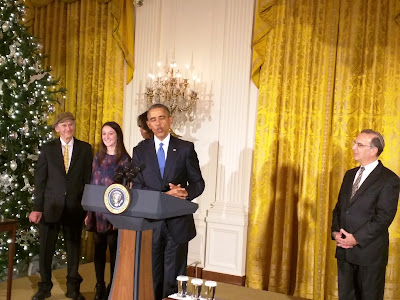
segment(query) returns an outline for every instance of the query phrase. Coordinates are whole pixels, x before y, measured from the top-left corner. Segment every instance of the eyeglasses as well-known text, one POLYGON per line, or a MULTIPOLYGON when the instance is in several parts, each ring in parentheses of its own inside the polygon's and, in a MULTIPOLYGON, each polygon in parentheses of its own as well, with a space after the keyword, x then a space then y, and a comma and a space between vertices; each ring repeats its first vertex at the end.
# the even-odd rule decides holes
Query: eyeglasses
POLYGON ((365 145, 361 143, 354 141, 352 143, 353 147, 355 145, 359 148, 368 147, 373 148, 374 146, 369 145, 365 145))

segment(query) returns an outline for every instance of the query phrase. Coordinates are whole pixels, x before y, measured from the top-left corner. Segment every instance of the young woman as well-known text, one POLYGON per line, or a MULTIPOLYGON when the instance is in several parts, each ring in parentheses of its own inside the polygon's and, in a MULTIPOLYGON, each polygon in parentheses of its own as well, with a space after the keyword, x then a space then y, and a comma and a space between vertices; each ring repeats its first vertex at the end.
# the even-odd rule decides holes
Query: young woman
MULTIPOLYGON (((88 212, 85 221, 87 231, 93 231, 95 244, 94 257, 94 262, 97 282, 96 289, 95 300, 107 299, 110 289, 112 281, 115 264, 117 245, 118 232, 102 213, 94 212, 88 212), (108 245, 110 252, 110 283, 106 288, 104 279, 104 275, 106 262, 106 253, 108 245)), ((102 127, 102 140, 100 144, 99 152, 95 155, 92 166, 92 177, 91 184, 109 186, 115 182, 114 177, 115 171, 120 167, 126 164, 131 160, 125 148, 123 140, 123 134, 119 125, 115 122, 106 122, 102 127)), ((103 202, 103 199, 98 200, 103 202)))

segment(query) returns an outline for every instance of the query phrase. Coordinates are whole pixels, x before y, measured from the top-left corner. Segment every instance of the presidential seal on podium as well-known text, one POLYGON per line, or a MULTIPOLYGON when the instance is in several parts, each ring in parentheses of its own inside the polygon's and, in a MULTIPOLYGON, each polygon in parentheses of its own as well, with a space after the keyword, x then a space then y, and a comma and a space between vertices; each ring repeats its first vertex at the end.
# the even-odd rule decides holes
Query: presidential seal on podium
POLYGON ((126 187, 120 184, 111 184, 106 190, 104 194, 104 203, 109 212, 113 213, 114 214, 120 214, 124 212, 129 207, 130 201, 130 196, 129 192, 126 187))

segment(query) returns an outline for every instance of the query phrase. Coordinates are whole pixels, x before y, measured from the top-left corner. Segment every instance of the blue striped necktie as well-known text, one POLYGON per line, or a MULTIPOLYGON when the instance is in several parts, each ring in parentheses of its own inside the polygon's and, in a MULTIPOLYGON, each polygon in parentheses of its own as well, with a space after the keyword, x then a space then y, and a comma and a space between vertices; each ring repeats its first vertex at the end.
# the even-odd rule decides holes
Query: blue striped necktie
POLYGON ((163 177, 165 166, 165 153, 163 147, 162 148, 163 144, 164 143, 160 143, 159 146, 159 148, 157 152, 157 157, 160 170, 161 176, 162 177, 163 177))

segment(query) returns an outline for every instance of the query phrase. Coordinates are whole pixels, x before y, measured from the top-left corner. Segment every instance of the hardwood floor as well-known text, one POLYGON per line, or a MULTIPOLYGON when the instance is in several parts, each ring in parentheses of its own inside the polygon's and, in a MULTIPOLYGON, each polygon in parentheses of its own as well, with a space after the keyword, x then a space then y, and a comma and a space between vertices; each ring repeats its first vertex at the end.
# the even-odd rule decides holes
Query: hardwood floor
MULTIPOLYGON (((286 295, 252 289, 234 285, 219 283, 216 290, 216 298, 219 300, 275 300, 299 300, 302 298, 291 297, 286 295)), ((37 284, 40 279, 38 275, 16 279, 13 281, 12 288, 12 300, 29 300, 37 292, 37 284)), ((81 285, 81 293, 85 296, 86 300, 90 300, 94 298, 95 292, 94 287, 96 282, 93 262, 80 266, 79 272, 84 279, 81 285)), ((61 269, 53 272, 53 284, 52 295, 48 300, 60 300, 69 299, 64 296, 66 290, 66 269, 61 269)), ((6 300, 6 290, 7 282, 0 282, 0 300, 6 300)), ((109 268, 107 265, 106 270, 106 278, 109 278, 109 268)), ((139 299, 143 300, 147 299, 139 299)))

